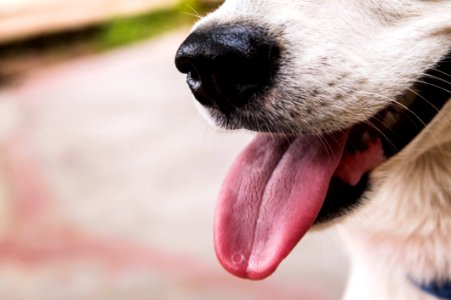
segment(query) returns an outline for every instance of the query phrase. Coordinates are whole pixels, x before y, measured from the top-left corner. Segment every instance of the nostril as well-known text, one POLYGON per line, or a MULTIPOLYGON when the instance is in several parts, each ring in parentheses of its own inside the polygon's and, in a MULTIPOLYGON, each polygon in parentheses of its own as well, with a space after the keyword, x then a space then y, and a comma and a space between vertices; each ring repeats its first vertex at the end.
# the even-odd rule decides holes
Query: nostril
POLYGON ((183 53, 183 49, 179 49, 179 50, 176 57, 175 62, 177 68, 181 73, 186 74, 190 73, 195 67, 192 62, 193 59, 190 57, 183 53))
POLYGON ((186 82, 193 93, 196 95, 202 92, 203 87, 201 78, 197 70, 193 69, 193 70, 188 72, 186 76, 186 82))
POLYGON ((189 75, 192 80, 199 81, 201 80, 201 77, 197 69, 193 68, 187 73, 189 75))
POLYGON ((188 55, 181 46, 177 54, 176 61, 176 67, 181 73, 186 74, 186 81, 190 89, 200 103, 206 106, 214 106, 215 102, 210 98, 211 92, 212 91, 208 92, 209 88, 207 85, 209 80, 205 76, 210 76, 208 71, 204 68, 202 63, 197 55, 188 55))
POLYGON ((177 68, 181 73, 186 74, 190 73, 192 69, 192 67, 189 63, 183 62, 178 64, 177 63, 177 68))
POLYGON ((194 88, 198 88, 198 85, 202 84, 201 83, 201 77, 199 73, 199 70, 191 63, 186 61, 182 63, 180 63, 177 67, 180 72, 187 75, 187 82, 192 89, 194 88))

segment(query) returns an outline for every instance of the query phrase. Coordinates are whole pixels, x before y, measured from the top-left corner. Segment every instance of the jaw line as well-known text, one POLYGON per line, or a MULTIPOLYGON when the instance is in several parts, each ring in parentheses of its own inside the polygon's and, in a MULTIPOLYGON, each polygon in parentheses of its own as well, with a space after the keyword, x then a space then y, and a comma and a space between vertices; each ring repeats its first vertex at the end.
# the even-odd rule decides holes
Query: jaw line
MULTIPOLYGON (((436 67, 427 71, 425 76, 421 77, 414 86, 416 96, 414 101, 408 106, 408 110, 398 111, 398 118, 392 126, 383 128, 384 124, 376 117, 371 121, 379 126, 380 135, 383 145, 384 153, 387 157, 387 160, 396 155, 411 143, 431 122, 440 112, 447 102, 451 100, 451 52, 437 63, 436 67)), ((316 223, 321 224, 346 214, 359 206, 363 195, 368 190, 370 183, 370 171, 364 175, 360 181, 355 187, 351 187, 340 181, 336 181, 333 186, 334 190, 329 191, 316 223)), ((379 114, 389 111, 392 108, 388 107, 379 114)))

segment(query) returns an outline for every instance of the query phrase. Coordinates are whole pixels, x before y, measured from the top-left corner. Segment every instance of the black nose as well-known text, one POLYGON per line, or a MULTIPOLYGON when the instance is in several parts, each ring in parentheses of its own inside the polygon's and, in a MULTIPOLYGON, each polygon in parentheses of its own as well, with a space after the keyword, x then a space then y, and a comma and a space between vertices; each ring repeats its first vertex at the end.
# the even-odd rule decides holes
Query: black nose
POLYGON ((210 107, 215 107, 227 114, 244 105, 266 90, 271 83, 278 66, 280 51, 276 44, 263 30, 248 26, 236 26, 222 26, 196 30, 183 42, 176 54, 176 66, 180 72, 187 74, 187 82, 197 100, 204 105, 210 107))

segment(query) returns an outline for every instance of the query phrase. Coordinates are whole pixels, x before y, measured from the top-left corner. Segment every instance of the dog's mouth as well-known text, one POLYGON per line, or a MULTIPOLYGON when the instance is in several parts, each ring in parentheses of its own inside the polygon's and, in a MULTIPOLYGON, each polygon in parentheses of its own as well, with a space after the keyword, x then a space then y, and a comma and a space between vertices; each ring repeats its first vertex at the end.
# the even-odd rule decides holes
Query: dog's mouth
POLYGON ((349 129, 320 136, 312 135, 290 136, 272 133, 261 133, 239 155, 226 178, 219 197, 215 221, 215 248, 221 264, 229 271, 237 276, 252 279, 262 279, 272 274, 282 260, 286 257, 315 222, 323 222, 340 215, 356 206, 368 187, 370 172, 401 150, 415 138, 440 110, 451 96, 451 61, 449 55, 421 78, 416 85, 400 98, 404 108, 389 106, 365 123, 357 124, 349 129))

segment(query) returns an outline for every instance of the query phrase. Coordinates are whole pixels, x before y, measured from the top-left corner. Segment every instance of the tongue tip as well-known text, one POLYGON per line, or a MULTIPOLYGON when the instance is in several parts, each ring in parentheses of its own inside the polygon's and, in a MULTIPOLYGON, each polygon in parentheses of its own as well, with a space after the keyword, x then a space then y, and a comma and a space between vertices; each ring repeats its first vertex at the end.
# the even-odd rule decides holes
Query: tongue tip
POLYGON ((227 271, 235 276, 245 279, 254 280, 262 280, 270 276, 277 268, 282 259, 275 259, 271 262, 266 262, 266 263, 247 257, 239 252, 235 252, 231 255, 229 249, 223 249, 216 247, 216 254, 219 261, 223 267, 227 271))
POLYGON ((256 281, 258 280, 262 280, 268 277, 273 274, 277 267, 277 265, 272 265, 263 267, 252 267, 246 262, 238 263, 232 260, 222 258, 218 256, 218 258, 221 264, 227 271, 235 276, 245 279, 256 281))

